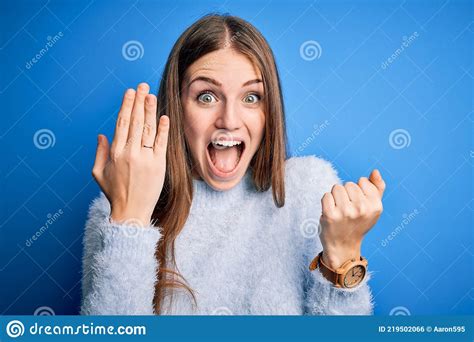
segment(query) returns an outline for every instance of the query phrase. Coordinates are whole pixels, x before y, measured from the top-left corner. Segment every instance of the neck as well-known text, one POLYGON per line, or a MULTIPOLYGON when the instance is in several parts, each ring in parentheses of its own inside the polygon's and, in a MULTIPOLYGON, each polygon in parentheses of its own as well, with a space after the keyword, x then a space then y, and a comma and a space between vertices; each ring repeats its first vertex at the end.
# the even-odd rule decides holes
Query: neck
POLYGON ((252 173, 249 168, 240 181, 235 186, 230 189, 222 191, 216 190, 209 186, 205 181, 200 178, 193 178, 193 206, 203 207, 210 206, 219 206, 226 207, 231 206, 233 202, 243 200, 248 196, 249 192, 256 192, 252 177, 252 173))

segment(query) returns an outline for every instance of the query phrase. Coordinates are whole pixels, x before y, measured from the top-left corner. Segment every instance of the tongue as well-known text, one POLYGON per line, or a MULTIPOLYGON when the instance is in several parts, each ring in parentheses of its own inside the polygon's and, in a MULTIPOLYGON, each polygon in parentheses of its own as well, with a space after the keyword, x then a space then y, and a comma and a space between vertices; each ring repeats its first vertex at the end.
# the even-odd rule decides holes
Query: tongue
POLYGON ((238 147, 235 146, 226 148, 218 149, 214 148, 211 144, 210 154, 212 161, 217 169, 222 172, 229 172, 233 170, 237 164, 239 160, 239 154, 238 147))

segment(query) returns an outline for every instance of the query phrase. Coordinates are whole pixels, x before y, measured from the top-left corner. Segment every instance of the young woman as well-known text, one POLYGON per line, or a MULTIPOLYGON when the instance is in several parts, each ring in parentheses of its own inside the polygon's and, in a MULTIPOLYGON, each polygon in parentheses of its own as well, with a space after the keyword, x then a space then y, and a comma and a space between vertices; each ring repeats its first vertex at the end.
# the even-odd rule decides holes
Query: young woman
POLYGON ((382 211, 382 197, 385 185, 378 170, 374 170, 369 177, 342 184, 330 162, 313 156, 287 159, 284 114, 279 78, 272 51, 263 36, 250 24, 239 18, 225 15, 208 15, 196 22, 181 35, 170 53, 156 99, 145 83, 126 91, 117 121, 114 139, 110 147, 106 137, 99 134, 96 158, 92 173, 102 191, 91 205, 84 238, 82 314, 192 314, 279 315, 372 314, 374 302, 368 282, 367 260, 360 255, 363 236, 374 226, 382 211))

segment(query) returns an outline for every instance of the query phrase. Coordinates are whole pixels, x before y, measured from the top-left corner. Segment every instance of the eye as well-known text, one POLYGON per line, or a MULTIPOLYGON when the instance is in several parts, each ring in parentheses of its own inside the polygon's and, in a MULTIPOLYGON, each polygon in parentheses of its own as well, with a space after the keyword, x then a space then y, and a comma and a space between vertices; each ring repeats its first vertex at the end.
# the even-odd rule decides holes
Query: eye
POLYGON ((197 98, 197 100, 203 103, 207 104, 212 103, 217 101, 217 100, 214 95, 210 92, 209 91, 205 91, 205 92, 200 93, 197 98))
POLYGON ((255 93, 251 93, 246 96, 243 101, 246 103, 250 104, 254 104, 261 100, 261 96, 255 93))

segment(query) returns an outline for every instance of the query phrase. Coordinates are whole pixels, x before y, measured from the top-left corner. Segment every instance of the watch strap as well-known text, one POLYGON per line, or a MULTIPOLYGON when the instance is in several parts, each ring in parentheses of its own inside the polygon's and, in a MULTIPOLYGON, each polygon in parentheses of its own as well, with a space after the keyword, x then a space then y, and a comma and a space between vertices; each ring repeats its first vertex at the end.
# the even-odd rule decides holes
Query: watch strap
POLYGON ((310 270, 312 271, 319 267, 319 269, 323 276, 333 284, 337 287, 341 287, 341 286, 338 281, 339 277, 339 274, 337 273, 328 266, 323 263, 322 258, 323 251, 321 251, 313 260, 310 265, 310 270))
POLYGON ((321 253, 319 260, 319 267, 320 271, 326 279, 333 283, 336 287, 341 287, 341 286, 338 281, 340 276, 336 271, 332 269, 323 262, 322 253, 321 251, 320 255, 321 253))
MULTIPOLYGON (((312 271, 319 267, 320 273, 329 281, 336 287, 339 288, 345 287, 343 283, 344 280, 341 278, 345 275, 337 272, 343 270, 348 271, 347 267, 352 263, 354 263, 357 261, 355 259, 347 260, 342 266, 336 270, 334 270, 324 263, 322 258, 323 252, 322 250, 313 260, 310 265, 310 271, 312 271)), ((359 265, 361 261, 362 266, 366 268, 368 263, 364 257, 360 256, 359 265)))

